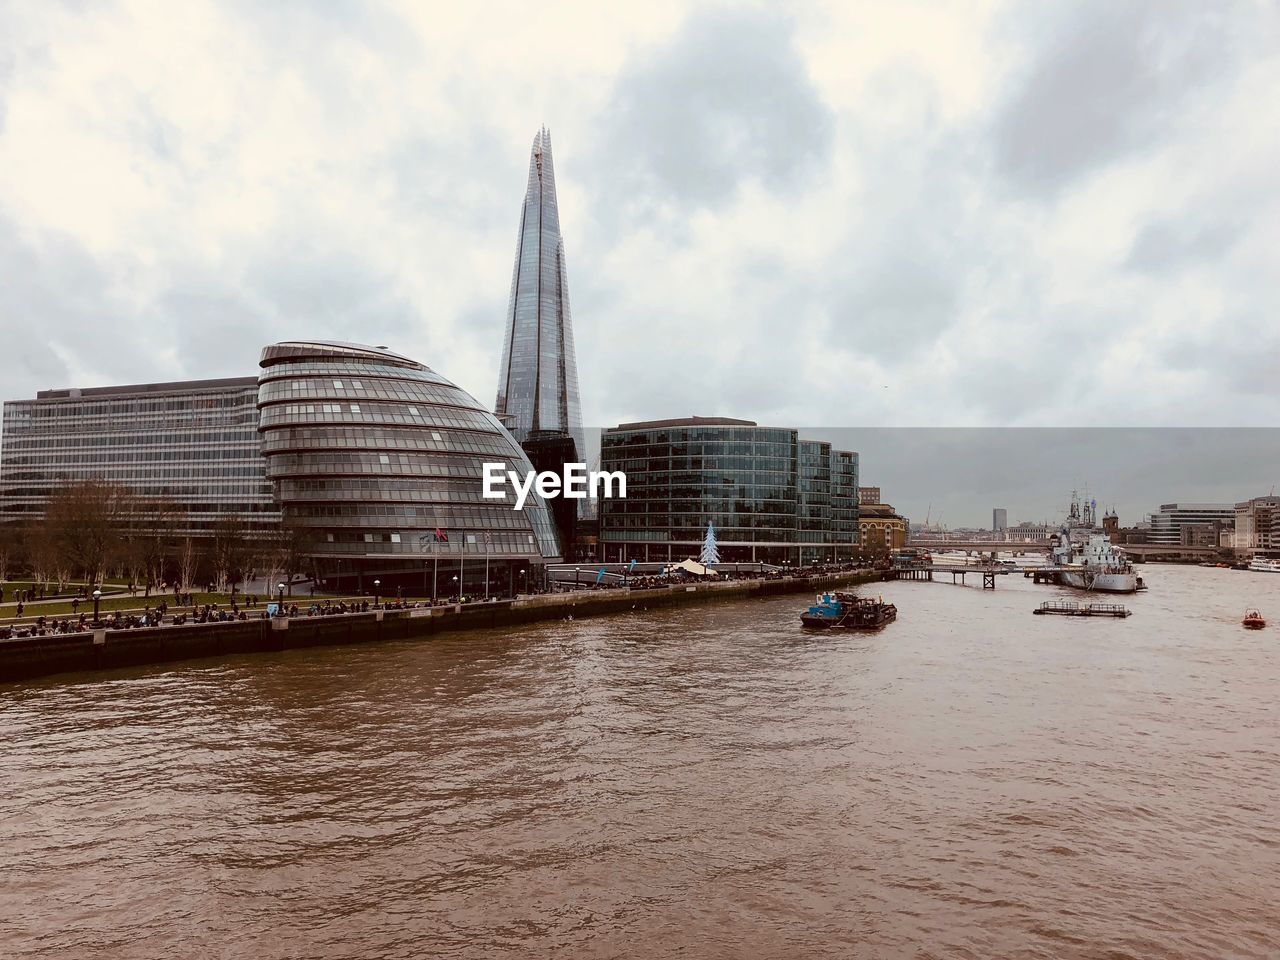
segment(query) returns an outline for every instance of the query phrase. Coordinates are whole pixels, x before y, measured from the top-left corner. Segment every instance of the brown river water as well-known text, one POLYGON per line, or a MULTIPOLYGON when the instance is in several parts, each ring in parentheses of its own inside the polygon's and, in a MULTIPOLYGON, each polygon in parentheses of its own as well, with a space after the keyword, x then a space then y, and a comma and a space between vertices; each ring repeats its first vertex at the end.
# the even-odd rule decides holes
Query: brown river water
POLYGON ((15 958, 783 957, 1276 958, 1280 945, 1280 576, 1150 565, 1148 593, 1122 599, 1136 614, 1125 621, 1032 617, 1034 605, 1065 592, 1006 575, 994 593, 933 582, 869 587, 898 602, 900 619, 879 635, 803 634, 797 621, 805 596, 568 622, 446 639, 229 658, 0 687, 0 956, 15 958), (1244 632, 1238 621, 1250 602, 1272 616, 1266 631, 1244 632))

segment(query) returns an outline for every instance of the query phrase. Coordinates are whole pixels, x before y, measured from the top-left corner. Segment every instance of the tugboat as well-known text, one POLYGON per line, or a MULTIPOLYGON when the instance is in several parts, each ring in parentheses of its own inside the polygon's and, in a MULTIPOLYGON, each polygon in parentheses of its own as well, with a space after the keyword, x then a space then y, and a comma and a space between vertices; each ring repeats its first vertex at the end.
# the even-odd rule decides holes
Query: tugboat
POLYGON ((1266 621, 1257 609, 1247 609, 1242 620, 1242 624, 1245 629, 1263 629, 1266 625, 1266 621))
POLYGON ((837 592, 818 594, 815 604, 801 615, 802 626, 810 628, 837 628, 861 630, 879 630, 896 619, 896 606, 881 599, 861 598, 850 594, 837 592))

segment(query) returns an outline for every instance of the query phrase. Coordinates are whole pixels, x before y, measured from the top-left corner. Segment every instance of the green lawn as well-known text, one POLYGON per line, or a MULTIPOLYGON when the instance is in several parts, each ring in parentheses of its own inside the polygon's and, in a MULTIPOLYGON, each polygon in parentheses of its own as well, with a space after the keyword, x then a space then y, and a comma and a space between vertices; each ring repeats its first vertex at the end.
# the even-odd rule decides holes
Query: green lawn
MULTIPOLYGON (((135 597, 108 597, 100 600, 100 613, 104 615, 112 611, 133 612, 141 614, 147 606, 154 610, 162 600, 167 603, 170 614, 191 610, 189 605, 175 605, 172 594, 154 594, 148 599, 139 594, 135 597)), ((25 604, 22 620, 26 621, 40 616, 53 617, 68 617, 82 613, 92 616, 93 600, 81 601, 78 610, 73 611, 72 601, 25 604)), ((359 598, 346 597, 342 598, 295 594, 292 598, 286 595, 285 604, 296 603, 301 611, 313 603, 321 604, 327 599, 346 599, 348 603, 366 600, 372 605, 374 598, 370 596, 359 598)), ((200 593, 192 594, 196 605, 215 603, 223 607, 230 607, 230 595, 225 593, 200 593)), ((267 604, 275 601, 274 597, 258 596, 258 606, 245 608, 245 594, 237 592, 236 596, 238 607, 253 613, 265 610, 267 604)), ((6 585, 6 600, 0 607, 0 622, 16 619, 16 603, 9 601, 10 594, 6 585)))
MULTIPOLYGON (((117 610, 142 612, 148 606, 154 610, 162 600, 168 603, 170 612, 187 610, 191 608, 175 605, 172 593, 145 598, 140 594, 135 597, 108 597, 100 600, 100 612, 104 613, 117 610)), ((23 620, 41 616, 61 617, 81 613, 92 615, 93 600, 80 601, 78 611, 74 611, 71 600, 52 603, 37 603, 25 605, 23 620)), ((222 593, 194 593, 193 597, 196 604, 216 603, 220 605, 229 605, 229 595, 222 593)), ((8 600, 9 592, 6 587, 6 602, 0 605, 0 620, 16 618, 16 604, 8 600)), ((237 594, 237 603, 243 607, 245 596, 237 594)))

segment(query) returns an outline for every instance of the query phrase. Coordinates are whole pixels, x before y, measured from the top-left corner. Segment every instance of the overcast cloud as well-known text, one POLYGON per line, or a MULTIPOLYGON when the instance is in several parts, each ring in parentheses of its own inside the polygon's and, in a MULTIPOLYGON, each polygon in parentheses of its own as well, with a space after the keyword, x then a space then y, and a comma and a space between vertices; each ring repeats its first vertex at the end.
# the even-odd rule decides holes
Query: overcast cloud
POLYGON ((383 343, 425 362, 491 404, 530 140, 543 122, 552 130, 586 423, 700 413, 811 427, 911 425, 1273 425, 1280 422, 1278 290, 1280 262, 1280 14, 1272 2, 1031 3, 567 4, 0 2, 0 339, 6 399, 49 387, 252 374, 263 343, 298 336, 383 343))

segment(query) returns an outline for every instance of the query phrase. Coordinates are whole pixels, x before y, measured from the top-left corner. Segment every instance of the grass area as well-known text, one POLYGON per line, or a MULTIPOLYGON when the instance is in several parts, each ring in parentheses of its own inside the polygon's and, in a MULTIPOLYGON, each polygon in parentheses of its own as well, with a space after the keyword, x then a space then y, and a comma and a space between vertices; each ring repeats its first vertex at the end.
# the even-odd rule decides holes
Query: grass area
MULTIPOLYGON (((113 611, 142 613, 149 606, 153 611, 161 601, 167 602, 170 614, 191 610, 189 605, 174 604, 173 594, 154 594, 148 599, 140 593, 136 596, 110 597, 100 600, 100 614, 104 616, 113 611)), ((25 605, 22 620, 26 621, 42 616, 58 618, 76 616, 82 613, 92 616, 93 602, 81 600, 78 609, 74 609, 71 600, 25 605)), ((327 599, 336 602, 343 598, 349 603, 365 600, 372 606, 375 597, 333 597, 318 595, 313 598, 306 594, 295 593, 292 597, 286 594, 285 604, 296 603, 300 610, 305 610, 311 603, 322 604, 327 599)), ((193 593, 194 604, 198 606, 215 603, 222 607, 230 607, 230 593, 193 593)), ((238 607, 253 612, 265 610, 267 604, 274 602, 275 596, 258 595, 258 606, 245 608, 246 594, 237 592, 236 599, 238 607)), ((9 600, 9 592, 6 586, 6 601, 0 605, 0 622, 16 619, 16 603, 9 600)))
MULTIPOLYGON (((188 610, 189 606, 176 606, 172 593, 166 594, 154 594, 149 598, 145 598, 140 594, 135 597, 111 597, 100 600, 100 613, 104 614, 113 611, 136 611, 140 613, 148 606, 154 610, 162 600, 168 603, 170 611, 188 610)), ((70 600, 51 603, 26 604, 22 620, 28 620, 38 616, 57 617, 71 616, 85 613, 92 617, 93 600, 81 601, 77 611, 70 600)), ((193 598, 197 606, 215 602, 221 606, 230 605, 230 595, 223 593, 194 593, 193 598)), ((16 618, 16 604, 7 600, 0 607, 0 620, 16 618)), ((242 607, 245 597, 237 593, 237 603, 242 607)))
MULTIPOLYGON (((3 589, 5 600, 9 600, 18 590, 34 590, 38 592, 40 587, 44 587, 46 595, 50 597, 73 594, 86 585, 80 581, 69 583, 59 591, 56 582, 44 582, 25 580, 0 581, 0 585, 3 589)), ((127 584, 109 581, 102 586, 103 592, 114 592, 127 589, 127 584)))

